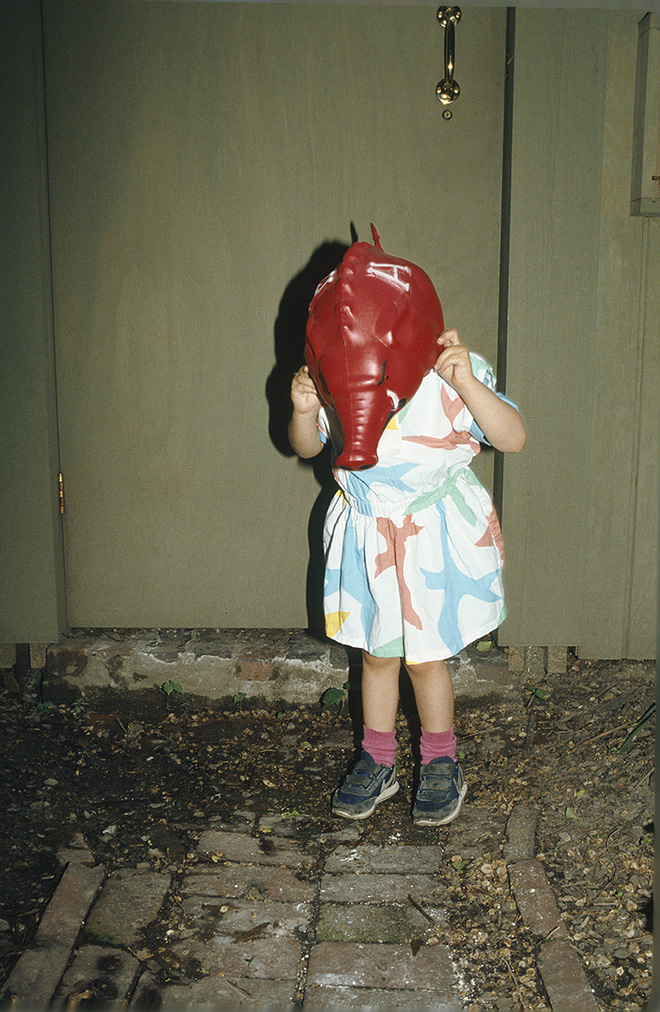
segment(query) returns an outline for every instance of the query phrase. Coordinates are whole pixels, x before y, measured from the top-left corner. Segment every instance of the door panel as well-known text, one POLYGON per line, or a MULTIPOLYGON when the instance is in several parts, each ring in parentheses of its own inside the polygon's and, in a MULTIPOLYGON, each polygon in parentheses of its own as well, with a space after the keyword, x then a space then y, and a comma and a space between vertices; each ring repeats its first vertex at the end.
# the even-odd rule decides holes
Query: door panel
MULTIPOLYGON (((0 375, 2 379, 0 414, 0 644, 41 643, 57 637, 64 623, 64 584, 62 542, 57 497, 58 458, 48 234, 46 134, 43 99, 43 70, 40 4, 34 0, 3 4, 0 20, 0 105, 2 121, 0 207, 0 375)), ((1 662, 11 667, 11 659, 1 662)))
POLYGON ((497 635, 500 645, 574 645, 583 658, 653 657, 656 648, 659 366, 660 324, 658 290, 660 251, 656 221, 630 215, 634 130, 635 82, 639 11, 551 10, 517 10, 513 134, 507 378, 512 390, 522 390, 529 438, 523 454, 504 458, 503 523, 507 554, 509 616, 497 635))
MULTIPOLYGON (((386 249, 421 264, 435 280, 448 325, 457 326, 466 342, 496 361, 505 9, 466 9, 456 32, 456 77, 462 89, 451 120, 444 120, 434 89, 442 74, 443 38, 432 7, 157 3, 44 0, 45 53, 52 222, 53 275, 61 460, 66 485, 65 548, 69 623, 74 626, 304 626, 309 514, 319 493, 318 471, 284 453, 272 382, 278 366, 288 382, 287 326, 295 348, 305 316, 299 298, 326 243, 351 241, 351 222, 364 240, 374 220, 386 249)), ((483 453, 478 472, 490 484, 493 458, 483 453)))

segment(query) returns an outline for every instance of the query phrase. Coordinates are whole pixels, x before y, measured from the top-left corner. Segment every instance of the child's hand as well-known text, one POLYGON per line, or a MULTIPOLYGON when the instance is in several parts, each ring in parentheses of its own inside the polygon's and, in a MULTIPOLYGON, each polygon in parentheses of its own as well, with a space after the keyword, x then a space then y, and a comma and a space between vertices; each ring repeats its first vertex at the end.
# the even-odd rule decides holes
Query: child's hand
POLYGON ((307 414, 314 411, 318 411, 321 403, 317 393, 315 384, 310 376, 308 367, 304 364, 293 377, 291 389, 291 394, 294 410, 300 414, 307 414))
POLYGON ((438 339, 438 345, 443 348, 434 365, 434 369, 460 394, 465 390, 468 390, 475 380, 470 360, 468 348, 461 343, 457 330, 445 330, 438 339))
POLYGON ((456 391, 463 400, 491 446, 503 452, 517 452, 524 446, 526 439, 526 430, 519 413, 514 406, 499 398, 496 393, 475 377, 472 370, 468 349, 461 342, 456 330, 447 330, 438 338, 438 344, 443 347, 433 367, 456 391))
POLYGON ((317 426, 318 415, 321 404, 315 385, 309 373, 307 365, 300 368, 293 378, 291 388, 291 396, 293 404, 293 414, 289 424, 288 433, 290 442, 293 449, 299 456, 305 459, 315 456, 320 453, 323 447, 317 426))

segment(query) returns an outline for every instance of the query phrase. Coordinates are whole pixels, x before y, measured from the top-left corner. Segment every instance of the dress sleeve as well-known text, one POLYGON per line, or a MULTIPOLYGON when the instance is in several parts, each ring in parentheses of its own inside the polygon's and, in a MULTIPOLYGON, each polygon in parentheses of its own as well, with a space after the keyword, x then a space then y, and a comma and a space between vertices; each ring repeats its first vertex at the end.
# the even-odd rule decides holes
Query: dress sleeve
POLYGON ((319 410, 317 418, 317 426, 321 442, 324 444, 328 443, 330 439, 329 426, 327 415, 325 410, 322 406, 319 410))

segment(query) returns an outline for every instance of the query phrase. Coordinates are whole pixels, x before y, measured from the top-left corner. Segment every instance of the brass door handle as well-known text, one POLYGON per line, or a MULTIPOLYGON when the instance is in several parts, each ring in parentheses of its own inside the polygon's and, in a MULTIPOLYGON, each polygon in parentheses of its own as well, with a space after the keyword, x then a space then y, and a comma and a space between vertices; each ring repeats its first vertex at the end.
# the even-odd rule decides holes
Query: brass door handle
MULTIPOLYGON (((456 6, 440 6, 437 12, 437 16, 440 26, 445 29, 444 48, 445 76, 438 84, 436 88, 436 96, 443 105, 448 105, 453 102, 459 97, 460 91, 459 85, 454 80, 455 27, 461 16, 461 9, 456 6)), ((444 115, 452 116, 448 110, 444 115)))

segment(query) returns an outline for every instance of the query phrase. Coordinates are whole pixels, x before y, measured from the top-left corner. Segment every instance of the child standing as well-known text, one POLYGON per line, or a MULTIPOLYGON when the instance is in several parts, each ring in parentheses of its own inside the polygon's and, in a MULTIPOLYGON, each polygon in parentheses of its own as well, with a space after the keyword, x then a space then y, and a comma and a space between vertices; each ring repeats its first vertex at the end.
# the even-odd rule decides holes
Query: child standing
MULTIPOLYGON (((503 547, 498 520, 491 499, 468 466, 483 442, 507 453, 522 449, 527 435, 516 405, 495 392, 495 375, 482 357, 468 351, 455 330, 446 330, 437 341, 443 350, 411 400, 391 419, 378 444, 378 465, 359 471, 334 468, 339 489, 328 510, 324 527, 326 631, 332 639, 363 650, 362 693, 364 725, 361 757, 333 797, 332 812, 349 819, 367 818, 379 803, 397 792, 395 723, 399 700, 399 673, 402 660, 410 676, 421 725, 421 772, 413 810, 414 824, 440 826, 458 815, 467 787, 456 758, 453 687, 446 659, 498 626, 505 617, 502 577, 503 547)), ((294 409, 288 433, 293 450, 304 459, 317 455, 336 429, 319 398, 306 365, 294 375, 291 392, 294 409)))

